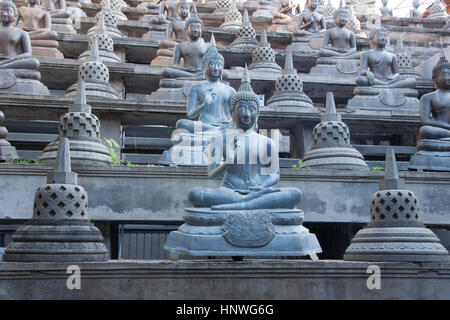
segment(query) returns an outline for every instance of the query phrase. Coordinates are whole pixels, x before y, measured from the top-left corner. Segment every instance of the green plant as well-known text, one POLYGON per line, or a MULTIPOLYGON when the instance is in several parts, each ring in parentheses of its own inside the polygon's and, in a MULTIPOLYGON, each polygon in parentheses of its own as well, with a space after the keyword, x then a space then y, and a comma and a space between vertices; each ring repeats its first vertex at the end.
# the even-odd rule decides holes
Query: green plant
POLYGON ((104 140, 106 144, 106 147, 110 155, 111 159, 110 164, 113 165, 120 165, 120 162, 119 157, 117 151, 121 150, 119 144, 112 138, 108 138, 110 139, 105 138, 104 140))
POLYGON ((307 170, 311 170, 311 167, 307 166, 308 167, 301 167, 301 166, 303 163, 302 159, 301 161, 300 159, 296 165, 292 165, 292 168, 295 169, 307 170))
POLYGON ((21 159, 15 158, 17 159, 13 159, 12 163, 17 164, 39 164, 39 159, 31 160, 21 159))
POLYGON ((113 138, 107 139, 105 138, 106 147, 109 152, 111 159, 110 164, 113 165, 117 165, 136 166, 130 161, 126 161, 126 162, 119 159, 118 151, 120 150, 120 146, 119 145, 113 138))

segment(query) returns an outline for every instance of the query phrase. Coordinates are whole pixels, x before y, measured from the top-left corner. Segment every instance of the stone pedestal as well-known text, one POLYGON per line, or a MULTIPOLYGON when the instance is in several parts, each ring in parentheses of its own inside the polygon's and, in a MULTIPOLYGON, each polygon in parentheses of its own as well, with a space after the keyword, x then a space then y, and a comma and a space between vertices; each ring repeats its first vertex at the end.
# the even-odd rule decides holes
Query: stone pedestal
POLYGON ((77 32, 73 26, 72 18, 71 17, 67 18, 53 18, 52 16, 51 23, 51 30, 63 34, 77 34, 77 32))
POLYGON ((1 69, 0 73, 0 93, 30 94, 35 95, 50 95, 48 88, 39 81, 41 76, 39 72, 37 71, 25 69, 1 69))
POLYGON ((292 39, 292 43, 288 46, 286 50, 289 51, 295 52, 297 54, 306 54, 310 55, 312 53, 316 53, 321 48, 322 44, 322 37, 308 36, 298 36, 294 34, 292 39))
MULTIPOLYGON (((410 170, 425 171, 450 171, 450 151, 433 151, 421 150, 411 157, 408 167, 410 170)), ((446 142, 437 140, 420 140, 418 143, 418 148, 422 148, 428 143, 434 146, 441 144, 442 146, 447 148, 447 150, 450 150, 450 140, 446 142)))
POLYGON ((149 27, 149 31, 142 36, 143 39, 149 39, 157 41, 166 39, 166 31, 168 24, 153 24, 151 23, 149 27))
POLYGON ((327 57, 321 57, 317 59, 316 66, 310 69, 310 74, 318 74, 323 75, 329 77, 350 77, 355 79, 359 76, 360 64, 360 59, 350 59, 327 57))
POLYGON ((163 40, 158 42, 159 49, 157 51, 157 56, 151 61, 151 65, 156 66, 163 66, 170 67, 174 65, 174 49, 177 43, 178 42, 166 40, 163 40))
POLYGON ((205 79, 181 79, 183 78, 173 79, 164 78, 160 80, 160 88, 156 91, 151 93, 151 99, 154 100, 168 101, 177 102, 186 102, 187 95, 191 86, 200 81, 202 81, 205 79))
POLYGON ((241 256, 245 257, 260 256, 297 256, 314 255, 322 251, 315 235, 310 233, 306 228, 302 226, 304 216, 303 211, 296 209, 271 209, 240 211, 226 211, 212 210, 208 208, 188 208, 184 217, 185 223, 176 231, 170 233, 164 248, 170 252, 172 257, 182 254, 187 254, 193 256, 241 256))
POLYGON ((58 59, 64 59, 63 55, 58 49, 59 46, 58 41, 54 40, 31 40, 32 52, 33 56, 40 57, 58 59))
POLYGON ((400 110, 409 111, 415 113, 419 113, 419 100, 417 99, 418 93, 417 89, 405 88, 387 88, 374 86, 372 87, 356 87, 354 90, 354 97, 349 100, 346 109, 353 109, 386 110, 400 110))

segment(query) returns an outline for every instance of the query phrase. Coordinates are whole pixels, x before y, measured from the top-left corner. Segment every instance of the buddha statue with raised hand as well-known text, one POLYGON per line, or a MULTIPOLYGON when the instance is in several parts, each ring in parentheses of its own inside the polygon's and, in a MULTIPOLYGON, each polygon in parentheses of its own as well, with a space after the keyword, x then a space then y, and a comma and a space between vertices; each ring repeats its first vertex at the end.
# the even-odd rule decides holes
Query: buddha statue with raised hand
POLYGON ((257 120, 259 107, 259 97, 252 90, 247 70, 245 70, 239 90, 232 98, 230 107, 234 128, 222 131, 222 135, 216 137, 210 145, 212 151, 207 175, 211 178, 224 175, 222 186, 218 189, 198 187, 191 190, 188 197, 189 201, 196 207, 206 207, 216 210, 245 210, 279 208, 292 208, 300 202, 302 193, 298 188, 273 188, 280 178, 279 169, 278 147, 273 140, 256 132, 255 128, 257 120), (264 149, 268 152, 260 152, 264 149))
POLYGON ((222 185, 218 188, 196 187, 189 191, 188 200, 195 207, 185 208, 184 223, 177 230, 170 233, 163 248, 170 252, 170 259, 176 260, 181 253, 196 256, 230 256, 235 260, 241 260, 246 256, 296 256, 309 255, 312 260, 318 260, 316 254, 322 251, 315 235, 310 233, 302 224, 304 217, 303 211, 297 208, 303 194, 298 188, 275 188, 280 179, 278 149, 276 142, 256 131, 260 98, 252 90, 247 69, 245 69, 240 87, 231 100, 230 107, 234 127, 221 130, 210 144, 208 175, 212 179, 223 175, 222 185))
POLYGON ((422 125, 419 132, 419 140, 417 144, 418 152, 411 159, 409 168, 413 169, 424 170, 450 171, 450 64, 445 57, 443 50, 438 64, 433 69, 433 77, 436 87, 435 91, 423 95, 420 100, 420 113, 422 125))
POLYGON ((165 164, 169 164, 173 163, 187 165, 206 165, 208 160, 207 150, 206 147, 211 142, 211 138, 220 130, 231 127, 232 121, 229 107, 230 102, 236 91, 230 85, 222 83, 222 75, 224 64, 224 58, 217 50, 215 44, 214 35, 212 34, 211 41, 206 53, 202 60, 202 69, 204 70, 206 81, 198 82, 190 87, 187 97, 187 105, 186 112, 188 119, 177 120, 176 129, 172 135, 172 140, 175 145, 170 150, 163 153, 161 163, 165 164), (177 157, 181 153, 183 157, 177 157), (194 146, 191 145, 194 140, 194 146))
POLYGON ((324 16, 316 11, 318 4, 318 0, 308 0, 307 5, 308 11, 304 11, 304 12, 300 14, 299 21, 299 25, 298 30, 295 30, 294 33, 295 35, 312 36, 321 36, 326 30, 326 22, 324 16))
POLYGON ((202 130, 230 128, 232 121, 229 108, 230 102, 236 91, 231 87, 222 82, 222 74, 224 66, 224 58, 217 50, 215 43, 214 35, 212 35, 210 44, 205 55, 202 60, 202 68, 205 74, 206 80, 192 86, 189 91, 187 102, 187 118, 194 119, 198 118, 198 122, 184 119, 177 121, 177 128, 182 128, 192 132, 194 131, 194 126, 196 122, 202 130))
POLYGON ((0 17, 1 21, 0 34, 0 70, 0 91, 5 92, 22 93, 26 92, 30 94, 40 94, 49 95, 48 89, 40 83, 40 74, 37 70, 39 66, 39 61, 32 57, 32 50, 30 40, 28 33, 18 28, 14 27, 17 11, 15 4, 11 1, 2 1, 0 4, 0 17))

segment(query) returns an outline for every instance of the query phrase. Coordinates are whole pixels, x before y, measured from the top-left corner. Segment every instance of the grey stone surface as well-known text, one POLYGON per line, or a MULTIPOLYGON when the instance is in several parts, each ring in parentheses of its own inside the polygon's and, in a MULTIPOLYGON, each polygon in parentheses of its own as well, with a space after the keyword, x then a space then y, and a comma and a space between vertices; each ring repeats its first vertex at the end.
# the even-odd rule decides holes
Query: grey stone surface
POLYGON ((220 260, 207 261, 203 260, 170 262, 171 261, 111 261, 104 263, 80 263, 81 279, 81 290, 67 290, 67 263, 0 263, 0 299, 48 299, 53 300, 66 299, 167 299, 198 300, 217 299, 234 300, 261 299, 265 300, 278 299, 313 299, 317 300, 338 299, 364 299, 377 300, 381 299, 394 300, 447 299, 450 294, 449 274, 450 268, 448 263, 377 263, 381 270, 381 289, 372 291, 367 288, 368 268, 374 263, 337 261, 270 260, 266 259, 235 262, 220 260))
POLYGON ((17 229, 7 247, 3 256, 3 261, 16 262, 35 262, 39 261, 58 262, 77 262, 104 261, 108 260, 108 252, 104 244, 102 234, 94 225, 89 222, 88 213, 88 199, 86 191, 81 186, 77 185, 77 175, 71 171, 69 144, 68 138, 62 138, 59 146, 57 160, 54 171, 47 178, 47 183, 37 189, 34 202, 33 218, 17 229))
POLYGON ((371 203, 370 223, 356 234, 344 255, 344 260, 353 261, 409 261, 416 262, 439 261, 450 262, 450 257, 447 251, 438 238, 431 230, 426 228, 419 220, 419 204, 414 192, 400 188, 394 151, 390 148, 386 155, 385 181, 380 184, 380 191, 374 194, 371 203))
MULTIPOLYGON (((138 166, 134 167, 116 166, 75 166, 75 170, 79 173, 79 181, 89 194, 89 213, 92 220, 121 221, 183 221, 184 209, 189 206, 186 196, 192 187, 201 186, 216 188, 220 186, 220 180, 207 179, 205 167, 178 167, 138 166)), ((306 213, 305 222, 343 222, 366 223, 370 221, 369 217, 371 196, 378 190, 378 183, 383 177, 383 172, 373 171, 314 170, 282 168, 279 186, 284 188, 297 187, 303 190, 303 199, 298 208, 306 213)), ((38 165, 0 164, 0 200, 4 209, 0 211, 0 218, 4 221, 15 219, 25 220, 30 218, 33 207, 32 200, 36 189, 45 182, 46 171, 51 167, 38 165)), ((450 189, 450 174, 446 172, 413 172, 403 171, 398 174, 405 180, 406 188, 414 192, 420 200, 421 222, 433 225, 449 225, 450 189)))
POLYGON ((329 92, 327 93, 326 114, 322 115, 321 122, 313 128, 313 134, 314 143, 310 151, 303 156, 301 168, 326 169, 351 170, 370 170, 365 162, 363 156, 355 149, 350 145, 350 133, 346 124, 342 122, 340 114, 336 112, 333 94, 329 92))
POLYGON ((111 160, 110 153, 100 139, 100 121, 95 115, 91 113, 91 106, 86 104, 86 100, 85 85, 83 80, 79 80, 77 87, 77 95, 73 105, 69 108, 69 112, 62 116, 59 123, 59 137, 56 141, 52 142, 44 149, 40 159, 45 164, 52 164, 56 160, 59 141, 63 138, 69 138, 71 154, 71 162, 78 164, 88 164, 99 165, 110 164, 111 160))

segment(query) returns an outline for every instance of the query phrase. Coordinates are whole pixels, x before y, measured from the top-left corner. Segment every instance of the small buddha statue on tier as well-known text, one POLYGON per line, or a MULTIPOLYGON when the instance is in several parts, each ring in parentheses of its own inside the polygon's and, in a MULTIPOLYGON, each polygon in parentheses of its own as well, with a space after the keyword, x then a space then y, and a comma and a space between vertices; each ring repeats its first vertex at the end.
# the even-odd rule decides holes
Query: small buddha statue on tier
POLYGON ((177 17, 177 5, 179 1, 180 0, 166 0, 160 2, 159 14, 158 17, 152 17, 151 19, 151 23, 154 24, 165 24, 169 23, 169 21, 175 20, 177 17))
POLYGON ((326 23, 325 19, 322 14, 316 12, 318 5, 318 0, 308 0, 307 7, 308 11, 304 11, 299 18, 299 25, 297 30, 293 33, 298 36, 315 36, 313 37, 321 36, 326 30, 326 23))
POLYGON ((388 6, 387 8, 388 0, 382 0, 382 5, 383 5, 380 9, 381 16, 385 17, 389 16, 393 16, 393 11, 388 6))
POLYGON ((277 19, 281 21, 287 22, 291 20, 292 16, 299 14, 300 14, 300 8, 299 4, 293 3, 293 1, 291 0, 280 0, 278 1, 277 2, 277 9, 273 17, 275 19, 277 19))
POLYGON ((191 13, 191 17, 186 20, 185 26, 187 41, 177 44, 174 53, 174 64, 177 68, 167 68, 163 70, 163 75, 167 78, 203 78, 204 74, 201 68, 201 61, 206 52, 207 46, 202 37, 202 31, 203 21, 198 17, 194 4, 193 9, 195 10, 191 13), (180 65, 182 57, 185 65, 182 68, 180 65))
POLYGON ((340 7, 336 11, 334 15, 335 22, 336 26, 332 28, 327 30, 324 35, 323 42, 323 47, 319 52, 319 56, 324 57, 349 58, 354 58, 358 59, 361 54, 355 54, 356 50, 356 42, 355 35, 352 31, 345 28, 346 22, 347 24, 348 12, 343 8, 341 0, 340 7))
POLYGON ((416 87, 416 78, 410 77, 400 75, 398 62, 395 54, 386 50, 388 35, 387 30, 383 28, 372 30, 370 37, 373 49, 361 53, 360 66, 360 75, 355 81, 357 85, 354 90, 354 97, 348 101, 347 108, 352 109, 395 110, 401 109, 407 111, 414 112, 418 112, 419 107, 418 94, 416 87))
POLYGON ((370 35, 370 39, 372 43, 373 49, 362 53, 361 57, 360 76, 356 81, 357 85, 362 86, 374 86, 372 85, 394 88, 415 88, 416 81, 412 78, 402 79, 400 76, 396 56, 392 53, 386 50, 388 35, 387 29, 380 28, 372 31, 370 35))
POLYGON ((413 18, 421 18, 422 16, 421 12, 419 11, 420 1, 418 0, 413 0, 413 10, 412 8, 409 12, 410 17, 413 18))
POLYGON ((2 1, 0 4, 0 16, 1 20, 0 35, 0 70, 0 92, 7 92, 37 94, 49 95, 48 89, 40 81, 40 74, 37 70, 39 66, 39 61, 32 57, 32 49, 29 34, 21 29, 14 27, 17 13, 17 9, 15 5, 12 1, 2 1))
POLYGON ((440 59, 438 63, 433 69, 433 78, 437 90, 423 95, 420 100, 420 113, 422 125, 419 132, 419 140, 417 144, 418 151, 411 159, 409 165, 410 169, 437 171, 450 171, 450 64, 446 58, 442 49, 440 59))
POLYGON ((186 36, 186 32, 185 25, 186 21, 189 17, 190 11, 190 4, 184 0, 180 0, 177 5, 177 18, 170 21, 167 28, 166 33, 166 39, 173 41, 182 42, 187 40, 186 36))
POLYGON ((31 44, 33 48, 33 54, 39 56, 58 58, 64 58, 57 48, 59 46, 56 40, 57 32, 50 30, 51 26, 51 15, 40 6, 40 0, 27 0, 27 6, 20 7, 18 10, 19 14, 19 21, 23 21, 22 29, 27 32, 31 40, 31 44))

